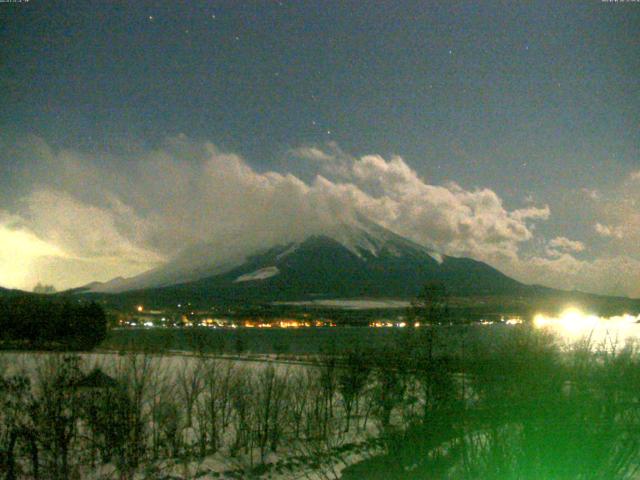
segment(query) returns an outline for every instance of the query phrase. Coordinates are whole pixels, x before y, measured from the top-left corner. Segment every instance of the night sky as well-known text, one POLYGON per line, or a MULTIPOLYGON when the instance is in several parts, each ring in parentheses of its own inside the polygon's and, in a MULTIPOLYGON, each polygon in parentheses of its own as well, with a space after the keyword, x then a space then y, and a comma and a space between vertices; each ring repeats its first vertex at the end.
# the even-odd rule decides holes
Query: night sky
POLYGON ((591 0, 552 2, 273 1, 267 2, 29 2, 0 4, 0 285, 30 289, 38 280, 64 288, 120 275, 131 275, 162 263, 190 244, 234 234, 275 242, 287 236, 292 224, 258 225, 255 209, 287 215, 297 226, 337 203, 367 216, 399 233, 443 252, 482 259, 523 281, 640 297, 640 3, 591 0), (307 209, 294 212, 280 197, 293 189, 307 209), (234 184, 253 195, 246 204, 223 187, 234 184))

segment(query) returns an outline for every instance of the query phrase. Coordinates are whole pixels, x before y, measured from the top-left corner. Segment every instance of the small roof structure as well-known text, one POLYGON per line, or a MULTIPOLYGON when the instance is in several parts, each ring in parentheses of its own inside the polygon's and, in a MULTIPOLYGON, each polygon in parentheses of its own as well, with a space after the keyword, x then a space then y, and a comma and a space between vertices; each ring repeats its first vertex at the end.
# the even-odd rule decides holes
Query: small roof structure
POLYGON ((114 388, 118 386, 118 382, 114 379, 108 375, 103 372, 100 368, 95 368, 94 370, 83 378, 76 382, 74 386, 77 388, 114 388))

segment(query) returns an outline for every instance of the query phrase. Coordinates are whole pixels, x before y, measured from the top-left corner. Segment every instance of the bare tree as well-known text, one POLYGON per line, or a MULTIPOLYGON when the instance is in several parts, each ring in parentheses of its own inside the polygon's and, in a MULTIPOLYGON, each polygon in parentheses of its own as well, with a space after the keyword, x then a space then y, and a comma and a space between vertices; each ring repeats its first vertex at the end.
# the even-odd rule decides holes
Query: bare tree
POLYGON ((251 372, 244 369, 239 369, 236 374, 230 391, 233 408, 233 424, 235 436, 234 442, 230 449, 232 455, 237 454, 243 448, 246 455, 251 451, 252 446, 254 422, 250 399, 252 398, 254 387, 252 379, 251 372))
POLYGON ((300 372, 296 372, 289 377, 290 388, 293 393, 290 397, 288 404, 289 423, 293 426, 293 435, 296 440, 301 440, 301 430, 306 411, 309 404, 309 399, 311 392, 311 380, 309 372, 307 370, 300 372))
POLYGON ((345 432, 349 432, 351 418, 354 408, 357 415, 360 396, 366 385, 371 371, 370 361, 367 355, 362 350, 353 350, 347 353, 344 364, 340 369, 338 373, 338 390, 341 396, 345 412, 345 432))
POLYGON ((20 441, 24 442, 31 453, 32 463, 32 476, 37 478, 39 467, 37 446, 35 442, 34 426, 30 414, 34 402, 31 392, 31 387, 29 379, 22 375, 16 375, 5 379, 0 376, 0 472, 6 472, 6 480, 14 480, 20 474, 16 460, 16 450, 20 441))
POLYGON ((69 356, 51 355, 37 368, 37 398, 36 403, 38 407, 36 412, 39 440, 46 455, 48 474, 52 479, 67 479, 71 476, 70 456, 72 445, 76 438, 78 415, 78 405, 73 386, 81 377, 79 356, 69 356))
POLYGON ((123 423, 127 425, 129 434, 121 455, 121 462, 119 466, 121 478, 131 478, 136 469, 142 460, 146 450, 147 444, 146 440, 149 423, 150 400, 149 395, 154 379, 157 381, 157 372, 152 363, 152 357, 148 354, 139 354, 133 353, 126 356, 124 360, 118 365, 118 381, 123 387, 123 400, 120 404, 123 423))
POLYGON ((334 416, 334 404, 337 388, 337 375, 338 371, 337 364, 337 358, 333 355, 325 355, 319 359, 319 375, 318 380, 320 388, 322 405, 321 410, 324 417, 322 421, 322 435, 326 437, 328 434, 328 427, 334 416))
POLYGON ((196 405, 196 410, 199 446, 201 456, 205 455, 206 451, 216 452, 220 446, 223 427, 222 426, 222 410, 225 402, 222 398, 222 390, 221 386, 223 378, 220 362, 212 359, 207 359, 202 367, 203 373, 203 389, 196 405))
POLYGON ((203 368, 205 364, 201 359, 194 360, 188 357, 181 358, 181 366, 176 379, 183 403, 186 416, 186 427, 192 427, 193 423, 193 410, 197 399, 203 390, 204 386, 204 372, 203 368))
POLYGON ((263 462, 268 448, 272 451, 276 450, 282 434, 285 406, 288 391, 287 374, 278 375, 273 365, 269 365, 257 373, 253 401, 253 408, 256 421, 256 428, 254 432, 259 449, 261 462, 263 462))

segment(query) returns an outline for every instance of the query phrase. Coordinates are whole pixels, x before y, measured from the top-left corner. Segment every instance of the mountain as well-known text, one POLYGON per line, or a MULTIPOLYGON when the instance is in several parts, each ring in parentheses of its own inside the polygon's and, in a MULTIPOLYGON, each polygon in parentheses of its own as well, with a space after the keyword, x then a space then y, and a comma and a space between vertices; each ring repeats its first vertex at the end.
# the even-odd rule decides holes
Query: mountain
POLYGON ((120 278, 103 284, 94 283, 85 287, 84 291, 119 293, 136 292, 171 299, 224 300, 292 300, 334 298, 410 298, 415 296, 427 281, 443 281, 453 295, 482 295, 511 294, 530 288, 508 277, 485 263, 466 258, 457 258, 437 254, 418 244, 370 222, 362 222, 356 226, 341 225, 320 235, 312 235, 300 241, 274 247, 249 256, 233 253, 222 260, 220 252, 214 251, 206 252, 210 245, 201 245, 184 253, 164 266, 129 279, 120 278))
POLYGON ((25 291, 16 289, 9 289, 2 287, 0 287, 0 298, 2 297, 15 296, 35 295, 37 295, 32 292, 25 291))
POLYGON ((3 296, 5 296, 11 294, 12 290, 7 289, 2 287, 0 287, 0 297, 3 296))

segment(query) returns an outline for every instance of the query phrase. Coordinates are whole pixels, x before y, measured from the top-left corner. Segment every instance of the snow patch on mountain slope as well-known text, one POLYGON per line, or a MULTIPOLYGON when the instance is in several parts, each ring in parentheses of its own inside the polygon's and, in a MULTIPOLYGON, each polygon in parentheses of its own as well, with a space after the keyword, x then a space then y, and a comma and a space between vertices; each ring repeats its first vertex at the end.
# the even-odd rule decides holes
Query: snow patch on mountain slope
POLYGON ((299 247, 301 243, 293 243, 285 250, 276 256, 276 260, 279 261, 284 258, 295 252, 299 247))
POLYGON ((426 252, 439 264, 442 264, 444 260, 444 258, 442 254, 436 252, 430 251, 426 252))
POLYGON ((259 280, 263 280, 272 277, 276 275, 280 272, 278 268, 274 266, 263 268, 250 273, 244 274, 238 277, 234 281, 234 283, 242 282, 259 280))

